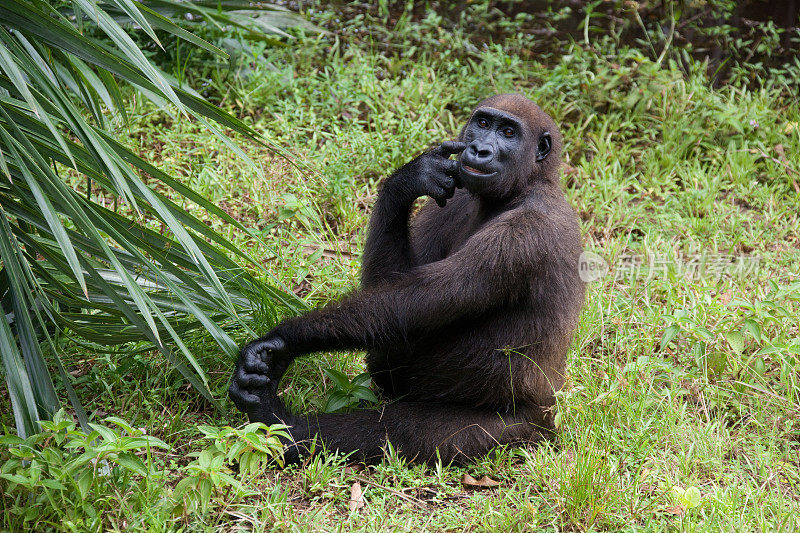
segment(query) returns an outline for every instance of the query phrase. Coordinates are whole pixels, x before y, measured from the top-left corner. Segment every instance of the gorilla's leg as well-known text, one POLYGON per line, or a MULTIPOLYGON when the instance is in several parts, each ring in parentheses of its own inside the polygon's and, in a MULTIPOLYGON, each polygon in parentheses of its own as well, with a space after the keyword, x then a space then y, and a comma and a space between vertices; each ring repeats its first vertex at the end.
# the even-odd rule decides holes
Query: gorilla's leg
POLYGON ((251 421, 269 424, 282 423, 289 426, 290 439, 285 457, 287 463, 297 462, 302 454, 307 454, 310 443, 316 438, 318 448, 324 445, 327 450, 345 453, 354 452, 354 458, 367 461, 378 461, 382 456, 387 439, 408 459, 419 462, 434 462, 438 455, 445 462, 463 462, 486 453, 495 446, 525 441, 536 441, 551 437, 553 432, 552 414, 550 408, 528 403, 515 405, 513 409, 499 411, 484 407, 479 408, 439 401, 396 401, 376 410, 341 414, 312 414, 301 416, 290 414, 277 394, 277 385, 289 364, 288 359, 276 359, 269 353, 266 361, 258 360, 266 374, 254 373, 260 369, 247 370, 246 357, 241 357, 229 388, 230 395, 237 407, 248 415, 251 421))
POLYGON ((548 408, 537 406, 525 406, 505 413, 456 405, 413 402, 399 402, 388 404, 376 410, 341 414, 312 414, 305 416, 295 416, 287 412, 279 398, 268 392, 262 396, 263 401, 249 413, 251 421, 270 423, 285 423, 291 436, 285 456, 286 463, 298 462, 301 455, 307 455, 308 447, 315 437, 318 450, 323 445, 327 450, 345 453, 354 452, 353 459, 373 462, 381 460, 387 439, 404 457, 417 462, 435 462, 438 455, 444 463, 454 462, 461 463, 485 454, 498 445, 527 441, 533 442, 551 438, 553 434, 552 414, 548 408))

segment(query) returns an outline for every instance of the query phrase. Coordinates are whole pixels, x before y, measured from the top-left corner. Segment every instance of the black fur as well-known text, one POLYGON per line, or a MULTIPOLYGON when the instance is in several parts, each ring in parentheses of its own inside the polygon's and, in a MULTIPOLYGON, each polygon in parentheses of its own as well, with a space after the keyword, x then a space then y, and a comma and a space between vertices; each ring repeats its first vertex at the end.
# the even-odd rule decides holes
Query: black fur
POLYGON ((564 383, 565 357, 584 298, 584 285, 577 274, 581 246, 577 217, 565 199, 559 183, 561 137, 552 119, 521 95, 498 95, 481 102, 456 142, 447 143, 411 161, 386 180, 374 208, 363 259, 362 288, 344 299, 283 323, 243 349, 229 390, 234 403, 254 421, 287 423, 295 445, 287 449, 287 461, 297 461, 305 443, 315 436, 329 449, 355 453, 363 460, 380 459, 387 439, 405 456, 416 461, 464 461, 487 453, 494 445, 538 440, 552 436, 554 394, 564 383), (276 392, 278 382, 293 358, 314 351, 368 348, 367 367, 388 403, 375 411, 299 416, 288 413, 276 392), (437 201, 427 203, 409 224, 413 201, 426 194, 437 201), (460 152, 457 162, 448 156, 460 152))

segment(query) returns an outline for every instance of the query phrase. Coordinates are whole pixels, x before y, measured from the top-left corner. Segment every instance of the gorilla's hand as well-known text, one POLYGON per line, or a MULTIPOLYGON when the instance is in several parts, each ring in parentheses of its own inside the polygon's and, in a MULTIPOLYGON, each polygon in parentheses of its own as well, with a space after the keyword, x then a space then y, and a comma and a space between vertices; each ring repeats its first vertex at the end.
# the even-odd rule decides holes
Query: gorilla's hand
POLYGON ((243 412, 250 414, 256 410, 261 411, 272 397, 277 398, 277 384, 291 362, 291 357, 285 341, 280 337, 274 334, 265 336, 246 345, 241 351, 229 388, 229 395, 238 409, 243 412))
POLYGON ((419 156, 400 169, 395 175, 395 181, 394 185, 397 189, 396 193, 409 204, 419 197, 427 195, 434 199, 440 207, 444 207, 446 200, 452 197, 457 184, 456 180, 458 175, 458 162, 448 158, 452 155, 459 153, 465 149, 466 143, 452 141, 443 143, 434 149, 419 156))

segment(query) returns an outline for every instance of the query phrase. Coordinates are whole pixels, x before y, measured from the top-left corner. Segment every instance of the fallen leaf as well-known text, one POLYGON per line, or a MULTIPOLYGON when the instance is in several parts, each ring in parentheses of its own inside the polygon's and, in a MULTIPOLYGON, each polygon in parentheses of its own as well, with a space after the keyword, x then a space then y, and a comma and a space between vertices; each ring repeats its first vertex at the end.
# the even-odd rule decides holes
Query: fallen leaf
POLYGON ((665 512, 669 514, 678 515, 682 515, 685 513, 685 509, 682 506, 678 505, 674 505, 676 506, 671 506, 664 509, 665 512))
POLYGON ((500 483, 492 479, 485 475, 478 480, 477 480, 468 474, 465 473, 462 477, 461 481, 464 486, 468 488, 475 489, 480 489, 495 488, 499 487, 500 483))
POLYGON ((365 504, 363 496, 363 492, 361 486, 359 482, 354 482, 351 488, 350 501, 349 499, 348 505, 350 512, 355 511, 364 507, 365 504))
POLYGON ((345 475, 350 475, 355 474, 364 470, 364 466, 365 465, 356 463, 356 464, 349 465, 345 467, 343 471, 345 475))

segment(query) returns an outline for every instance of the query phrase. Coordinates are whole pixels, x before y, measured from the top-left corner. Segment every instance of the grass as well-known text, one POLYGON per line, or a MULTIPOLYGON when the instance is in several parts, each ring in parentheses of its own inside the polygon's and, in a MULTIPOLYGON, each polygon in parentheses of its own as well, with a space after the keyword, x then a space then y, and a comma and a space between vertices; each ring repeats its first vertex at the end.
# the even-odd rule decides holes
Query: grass
MULTIPOLYGON (((233 78, 212 67, 194 73, 195 81, 290 154, 288 159, 254 146, 245 147, 256 166, 239 160, 206 129, 137 101, 130 104, 135 126, 118 134, 149 159, 178 176, 260 234, 267 248, 224 227, 232 240, 262 259, 276 277, 314 305, 336 298, 355 288, 370 206, 381 178, 432 144, 456 136, 471 107, 490 93, 519 91, 533 98, 561 124, 565 140, 564 190, 581 218, 585 249, 599 254, 610 266, 609 274, 590 284, 581 322, 569 355, 567 383, 559 395, 561 433, 555 445, 501 450, 464 468, 409 466, 392 451, 379 466, 360 471, 337 457, 319 453, 301 468, 276 469, 263 466, 273 453, 268 444, 237 446, 258 432, 237 413, 218 413, 151 352, 123 358, 67 347, 74 387, 102 426, 88 438, 65 417, 22 445, 12 435, 10 409, 2 409, 6 435, 0 438, 0 517, 9 530, 320 530, 503 530, 790 531, 800 528, 800 186, 800 69, 788 66, 775 77, 761 64, 736 64, 734 82, 714 88, 704 64, 692 60, 688 68, 670 52, 660 65, 648 45, 629 47, 592 32, 589 43, 554 42, 554 53, 530 56, 531 36, 512 31, 498 44, 484 43, 469 29, 487 3, 477 3, 452 30, 440 30, 441 20, 401 15, 386 32, 387 10, 337 20, 338 12, 308 9, 307 16, 335 33, 308 37, 287 48, 268 48, 246 78, 233 78), (460 482, 463 473, 499 480, 498 490, 470 490, 460 482), (350 512, 348 501, 355 482, 364 490, 364 508, 350 512)), ((283 397, 297 410, 319 409, 336 388, 323 367, 354 376, 363 371, 362 353, 336 353, 299 360, 282 385, 283 397)), ((212 379, 212 391, 223 398, 233 362, 220 356, 206 339, 193 339, 190 346, 212 379)), ((266 331, 275 319, 266 316, 256 329, 266 331)), ((515 22, 500 19, 505 31, 515 22)))

